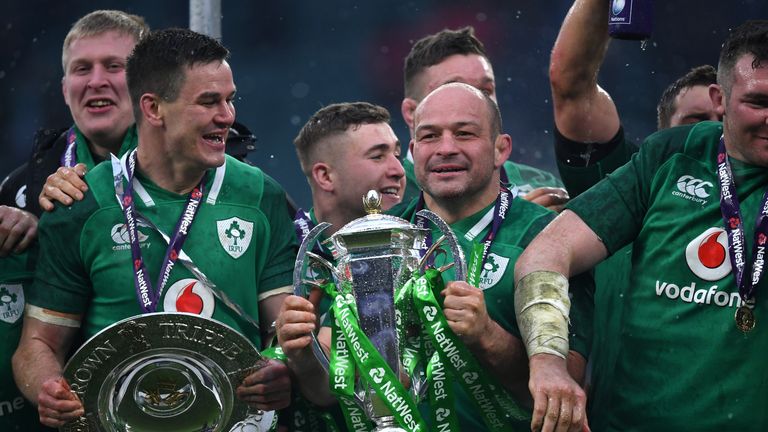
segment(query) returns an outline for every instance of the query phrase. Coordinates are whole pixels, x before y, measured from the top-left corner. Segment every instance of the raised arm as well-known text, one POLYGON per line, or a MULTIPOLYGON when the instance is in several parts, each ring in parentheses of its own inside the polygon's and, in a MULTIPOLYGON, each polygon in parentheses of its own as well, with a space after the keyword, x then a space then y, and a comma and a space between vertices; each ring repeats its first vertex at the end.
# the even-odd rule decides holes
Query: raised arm
POLYGON ((78 315, 61 314, 33 307, 28 307, 24 322, 21 339, 12 361, 14 375, 17 385, 25 397, 37 405, 41 423, 51 427, 57 427, 84 414, 83 406, 75 394, 71 392, 68 384, 62 376, 64 362, 78 330, 77 325, 81 319, 78 315), (34 313, 42 314, 49 323, 30 316, 30 310, 34 313), (52 323, 58 321, 61 325, 52 323))
POLYGON ((564 20, 552 51, 549 71, 553 100, 555 123, 561 134, 572 141, 588 143, 605 143, 615 136, 621 125, 616 107, 609 94, 598 85, 597 76, 609 44, 608 25, 609 0, 576 0, 564 20))

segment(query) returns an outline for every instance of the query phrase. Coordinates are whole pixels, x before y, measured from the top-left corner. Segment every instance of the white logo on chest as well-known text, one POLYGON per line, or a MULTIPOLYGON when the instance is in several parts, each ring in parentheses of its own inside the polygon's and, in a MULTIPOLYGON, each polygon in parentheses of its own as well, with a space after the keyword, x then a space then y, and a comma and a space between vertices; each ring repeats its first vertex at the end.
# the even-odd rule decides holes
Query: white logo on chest
POLYGON ((25 302, 23 287, 21 284, 0 284, 0 320, 12 324, 16 322, 23 314, 25 302))
POLYGON ((218 237, 221 245, 229 255, 236 259, 243 255, 249 247, 251 241, 253 229, 253 222, 246 221, 237 217, 233 217, 229 219, 217 221, 217 227, 218 237))
POLYGON ((500 256, 494 253, 489 253, 481 270, 479 284, 479 288, 483 290, 494 286, 501 280, 506 271, 509 262, 509 258, 500 256))

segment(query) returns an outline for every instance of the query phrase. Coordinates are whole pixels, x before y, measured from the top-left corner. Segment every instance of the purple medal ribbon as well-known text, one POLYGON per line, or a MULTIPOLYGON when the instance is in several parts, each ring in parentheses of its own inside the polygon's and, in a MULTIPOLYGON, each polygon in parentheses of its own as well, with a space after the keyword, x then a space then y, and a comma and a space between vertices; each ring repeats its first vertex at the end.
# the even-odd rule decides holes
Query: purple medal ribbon
POLYGON ((304 210, 299 208, 295 215, 294 222, 294 226, 299 243, 301 244, 315 225, 312 221, 309 213, 304 210))
POLYGON ((183 211, 174 229, 163 260, 155 290, 152 289, 145 263, 142 257, 138 236, 135 205, 132 197, 133 187, 132 183, 134 175, 136 162, 136 149, 128 156, 127 171, 127 184, 123 191, 122 176, 115 176, 115 190, 125 217, 131 248, 134 270, 136 294, 143 313, 151 313, 156 311, 164 288, 169 278, 170 273, 176 262, 183 244, 202 201, 204 185, 207 173, 203 177, 200 182, 190 193, 183 211))
MULTIPOLYGON (((294 226, 299 243, 300 245, 302 243, 309 233, 315 226, 311 219, 310 213, 300 208, 299 207, 294 218, 294 226)), ((311 250, 327 259, 334 259, 333 254, 324 247, 319 240, 311 250)), ((332 245, 329 249, 333 249, 332 245)))
POLYGON ((66 167, 70 168, 75 166, 77 162, 76 158, 77 138, 74 125, 68 130, 66 139, 67 145, 65 150, 61 157, 60 162, 60 166, 66 167))
MULTIPOLYGON (((483 268, 493 242, 506 216, 510 203, 510 199, 513 195, 507 187, 502 184, 494 206, 492 224, 491 228, 483 240, 483 251, 481 264, 481 268, 483 268)), ((415 224, 420 228, 427 228, 428 221, 423 217, 416 215, 415 224)), ((424 208, 425 204, 423 192, 421 192, 416 206, 415 213, 424 208)), ((428 250, 432 243, 431 230, 427 235, 425 239, 426 248, 421 251, 422 256, 428 250)), ((433 259, 430 259, 429 265, 433 265, 433 259)))
POLYGON ((745 259, 745 235, 736 188, 735 182, 725 148, 724 138, 721 136, 718 152, 718 159, 717 174, 720 186, 720 206, 725 228, 729 242, 729 255, 740 296, 746 306, 753 307, 757 285, 763 275, 764 265, 765 245, 768 238, 768 190, 764 195, 761 203, 760 212, 755 223, 754 246, 751 264, 748 268, 745 259), (751 279, 749 285, 745 280, 744 275, 746 271, 751 271, 751 279))

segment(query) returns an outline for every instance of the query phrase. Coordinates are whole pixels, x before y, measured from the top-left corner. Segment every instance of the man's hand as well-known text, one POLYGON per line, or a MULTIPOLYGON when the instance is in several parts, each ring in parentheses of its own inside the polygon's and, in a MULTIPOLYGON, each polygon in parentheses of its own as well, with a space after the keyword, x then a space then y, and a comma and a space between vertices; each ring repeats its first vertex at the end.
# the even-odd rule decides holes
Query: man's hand
POLYGON ((84 196, 83 193, 87 191, 88 187, 83 179, 86 172, 86 164, 80 163, 71 168, 61 167, 54 173, 48 176, 39 196, 39 203, 41 208, 46 211, 51 211, 55 208, 53 201, 58 201, 63 204, 69 206, 76 200, 82 200, 84 196))
POLYGON ((527 200, 559 213, 563 210, 564 206, 569 200, 570 198, 567 191, 562 188, 546 187, 542 187, 533 190, 521 197, 527 200))
POLYGON ((316 324, 316 318, 314 305, 308 300, 302 297, 293 295, 286 298, 282 305, 276 324, 278 342, 284 353, 288 358, 290 363, 293 363, 300 367, 307 361, 315 361, 312 353, 308 348, 311 342, 311 332, 315 330, 316 324))
POLYGON ((565 360, 554 355, 546 354, 537 354, 530 358, 530 370, 529 389, 534 400, 534 406, 531 427, 532 431, 569 431, 578 432, 588 429, 585 410, 586 402, 586 396, 583 390, 571 377, 568 373, 565 360))
POLYGON ((69 421, 74 420, 84 415, 84 409, 82 403, 74 392, 72 392, 69 385, 63 377, 52 378, 45 381, 38 396, 38 410, 40 422, 45 425, 51 427, 60 427, 69 421))
POLYGON ((236 393, 238 398, 257 409, 267 411, 285 408, 290 404, 291 394, 291 384, 288 367, 283 363, 276 360, 269 360, 266 366, 259 369, 246 377, 241 385, 237 388, 236 393))
POLYGON ((30 245, 37 235, 38 218, 29 212, 14 207, 4 206, 0 206, 0 257, 7 257, 11 252, 19 253, 24 251, 30 245))
POLYGON ((441 293, 445 298, 443 308, 447 322, 453 331, 469 346, 474 346, 479 344, 483 336, 491 333, 492 321, 488 315, 484 300, 483 291, 462 281, 453 281, 448 283, 446 287, 441 293))

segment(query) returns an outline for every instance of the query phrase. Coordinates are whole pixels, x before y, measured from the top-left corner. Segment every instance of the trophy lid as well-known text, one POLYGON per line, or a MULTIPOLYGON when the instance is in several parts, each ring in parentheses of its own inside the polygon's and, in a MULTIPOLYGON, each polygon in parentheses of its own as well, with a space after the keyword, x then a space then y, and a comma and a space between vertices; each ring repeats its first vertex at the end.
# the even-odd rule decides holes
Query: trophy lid
POLYGON ((364 207, 368 215, 351 221, 334 234, 330 239, 339 252, 358 248, 403 247, 412 248, 415 240, 420 241, 428 230, 420 228, 401 218, 381 213, 381 196, 374 190, 370 190, 363 199, 364 207))

